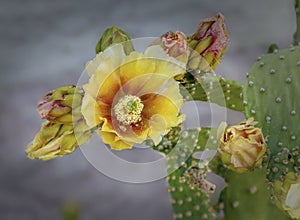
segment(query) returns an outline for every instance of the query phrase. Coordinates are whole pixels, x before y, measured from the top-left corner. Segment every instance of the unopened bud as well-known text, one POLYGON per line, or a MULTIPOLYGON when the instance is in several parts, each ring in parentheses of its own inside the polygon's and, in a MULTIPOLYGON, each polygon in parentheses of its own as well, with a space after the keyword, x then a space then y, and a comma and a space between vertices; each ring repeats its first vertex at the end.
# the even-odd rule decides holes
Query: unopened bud
MULTIPOLYGON (((74 120, 78 120, 77 114, 75 112, 79 111, 82 100, 83 95, 83 91, 75 86, 64 86, 47 93, 38 103, 37 107, 39 112, 42 119, 46 119, 52 122, 64 124, 72 124, 74 120)), ((78 117, 81 117, 80 113, 78 117)))
POLYGON ((43 124, 40 130, 36 135, 32 142, 27 146, 26 151, 30 159, 36 159, 47 160, 55 158, 59 156, 63 156, 71 153, 79 146, 83 144, 89 140, 94 130, 89 129, 85 123, 83 118, 78 121, 74 125, 60 124, 48 121, 43 124))
POLYGON ((151 45, 160 45, 167 54, 175 58, 180 61, 185 63, 187 62, 188 54, 188 43, 187 38, 184 33, 183 33, 179 31, 173 32, 169 31, 161 36, 160 38, 154 41, 151 45))
POLYGON ((224 16, 220 13, 213 17, 200 22, 199 26, 197 30, 193 35, 189 37, 189 47, 194 50, 191 54, 189 60, 189 68, 194 69, 205 71, 209 71, 209 67, 215 69, 219 65, 221 58, 225 52, 229 39, 229 34, 225 25, 224 16))
POLYGON ((110 46, 114 44, 118 44, 122 43, 124 50, 125 54, 127 55, 131 53, 134 49, 130 36, 124 31, 115 26, 112 26, 112 27, 105 30, 96 46, 96 54, 97 54, 103 51, 110 46))

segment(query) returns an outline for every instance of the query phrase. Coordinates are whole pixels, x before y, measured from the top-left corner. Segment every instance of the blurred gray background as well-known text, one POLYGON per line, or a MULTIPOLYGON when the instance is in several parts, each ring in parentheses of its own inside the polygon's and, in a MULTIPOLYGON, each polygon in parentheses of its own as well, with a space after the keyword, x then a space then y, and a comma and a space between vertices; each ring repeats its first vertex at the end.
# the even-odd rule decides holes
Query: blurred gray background
MULTIPOLYGON (((161 180, 146 184, 131 184, 115 181, 98 172, 85 158, 80 150, 66 157, 46 162, 28 160, 24 151, 25 147, 39 129, 41 121, 36 110, 36 104, 40 97, 48 91, 63 85, 75 84, 84 68, 84 64, 94 56, 94 48, 102 32, 109 26, 116 25, 128 32, 133 38, 142 37, 156 37, 169 30, 181 30, 188 35, 194 32, 200 20, 213 16, 219 11, 225 15, 227 26, 231 35, 231 40, 222 63, 216 72, 224 76, 243 82, 248 69, 257 57, 266 51, 270 43, 276 43, 281 47, 287 47, 292 41, 292 34, 296 28, 292 0, 169 0, 165 1, 159 0, 144 1, 134 0, 126 1, 105 0, 0 0, 0 92, 1 110, 0 119, 1 123, 0 142, 0 220, 60 219, 60 209, 64 203, 71 201, 79 205, 81 210, 81 219, 134 220, 172 220, 172 211, 168 198, 165 181, 161 180)), ((230 112, 228 120, 239 121, 241 115, 230 112)), ((140 150, 138 154, 146 154, 140 150)))

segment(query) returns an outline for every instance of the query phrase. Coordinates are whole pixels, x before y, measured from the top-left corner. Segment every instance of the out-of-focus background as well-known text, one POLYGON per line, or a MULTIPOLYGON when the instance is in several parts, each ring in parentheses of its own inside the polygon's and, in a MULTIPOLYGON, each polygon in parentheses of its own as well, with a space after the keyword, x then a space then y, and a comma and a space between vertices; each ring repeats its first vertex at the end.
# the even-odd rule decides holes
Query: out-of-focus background
MULTIPOLYGON (((288 47, 292 40, 295 24, 293 0, 189 0, 153 0, 149 1, 137 0, 121 1, 109 0, 0 0, 0 100, 1 106, 0 123, 0 220, 9 220, 60 219, 60 210, 64 203, 72 202, 80 205, 81 219, 134 220, 172 220, 172 213, 165 181, 161 180, 145 184, 132 184, 115 181, 98 172, 86 159, 80 150, 66 157, 46 162, 28 160, 24 151, 25 147, 40 127, 41 121, 36 110, 36 103, 44 93, 60 86, 76 83, 83 70, 85 62, 93 58, 95 46, 102 32, 109 26, 116 25, 128 32, 133 38, 142 37, 157 37, 169 30, 181 30, 188 35, 194 32, 200 20, 213 16, 218 12, 224 13, 231 36, 231 40, 222 63, 216 72, 230 78, 243 82, 248 69, 257 57, 266 51, 270 43, 276 43, 281 47, 288 47)), ((229 112, 229 120, 238 122, 242 115, 229 112)))

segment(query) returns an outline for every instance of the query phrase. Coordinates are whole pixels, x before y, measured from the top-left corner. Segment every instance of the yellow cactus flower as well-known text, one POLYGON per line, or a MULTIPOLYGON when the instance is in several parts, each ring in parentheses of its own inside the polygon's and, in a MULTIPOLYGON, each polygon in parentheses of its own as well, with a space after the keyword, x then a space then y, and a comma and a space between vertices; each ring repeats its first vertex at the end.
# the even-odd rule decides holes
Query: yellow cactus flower
POLYGON ((134 143, 141 143, 147 139, 151 139, 157 144, 161 139, 162 135, 166 134, 171 128, 178 125, 184 120, 184 116, 180 114, 180 109, 183 104, 183 98, 179 90, 179 84, 172 78, 177 75, 182 74, 185 70, 185 65, 173 58, 167 55, 160 46, 151 46, 143 53, 133 52, 126 56, 121 45, 116 45, 106 49, 103 53, 99 53, 87 66, 87 71, 90 76, 89 82, 83 86, 85 93, 83 98, 82 111, 88 125, 91 127, 99 126, 99 132, 104 143, 108 144, 113 149, 117 150, 130 149, 134 143))
MULTIPOLYGON (((257 124, 252 117, 246 121, 241 122, 239 125, 235 125, 230 127, 221 135, 220 142, 218 150, 220 154, 221 159, 224 164, 228 166, 228 168, 236 172, 241 173, 254 168, 261 166, 263 157, 265 153, 267 148, 261 129, 254 127, 257 124)), ((224 130, 225 128, 224 124, 221 124, 219 130, 224 130)), ((218 131, 219 134, 223 132, 218 131)))

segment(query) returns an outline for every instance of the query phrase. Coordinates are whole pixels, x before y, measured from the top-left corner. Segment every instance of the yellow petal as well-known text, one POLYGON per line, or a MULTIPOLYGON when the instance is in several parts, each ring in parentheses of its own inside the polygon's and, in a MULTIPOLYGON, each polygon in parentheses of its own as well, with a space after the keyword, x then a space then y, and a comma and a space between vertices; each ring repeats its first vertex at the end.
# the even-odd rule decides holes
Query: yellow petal
MULTIPOLYGON (((91 77, 88 83, 83 86, 85 93, 96 100, 100 100, 102 102, 109 104, 111 103, 115 95, 118 91, 120 87, 120 80, 119 76, 118 69, 121 63, 125 56, 123 48, 121 45, 116 45, 111 47, 103 52, 98 54, 95 59, 90 62, 86 67, 87 71, 91 77)), ((95 102, 89 99, 84 102, 90 101, 95 102)))
POLYGON ((120 68, 120 74, 121 80, 123 85, 130 80, 136 77, 146 74, 151 74, 155 73, 162 74, 170 78, 185 72, 185 63, 180 62, 174 58, 167 55, 159 45, 148 47, 144 54, 136 53, 138 52, 133 52, 125 58, 123 63, 120 68))
POLYGON ((145 56, 154 58, 154 59, 162 61, 162 62, 159 63, 157 70, 158 73, 166 73, 168 76, 173 77, 181 73, 186 69, 186 63, 184 62, 182 62, 173 57, 169 56, 168 54, 164 52, 163 48, 159 45, 155 45, 147 48, 147 49, 145 52, 145 56), (174 71, 174 66, 176 69, 175 73, 174 71))
POLYGON ((97 100, 101 100, 101 102, 104 102, 108 104, 112 104, 113 101, 121 86, 120 82, 120 78, 118 72, 113 72, 106 78, 98 89, 96 97, 97 97, 97 100))
POLYGON ((94 59, 87 63, 86 68, 87 71, 89 75, 90 76, 94 75, 97 72, 102 72, 108 74, 109 74, 119 67, 125 56, 126 56, 124 52, 123 47, 120 43, 115 45, 107 48, 104 52, 98 53, 94 59))
POLYGON ((98 105, 96 101, 90 94, 86 93, 83 98, 82 102, 82 106, 81 110, 87 124, 89 128, 92 128, 100 124, 100 122, 96 116, 95 118, 95 110, 98 109, 98 105))
POLYGON ((145 74, 151 74, 155 72, 156 65, 155 60, 151 59, 143 58, 144 57, 140 57, 134 60, 123 64, 120 68, 120 77, 122 85, 124 85, 129 81, 135 78, 145 74))
POLYGON ((174 102, 167 97, 157 94, 149 94, 142 96, 144 107, 144 108, 142 113, 145 118, 150 119, 151 119, 152 116, 157 114, 164 118, 165 121, 167 126, 174 126, 178 125, 178 118, 179 110, 174 102))
POLYGON ((162 139, 162 135, 165 135, 167 131, 167 124, 163 117, 157 114, 155 115, 154 115, 150 118, 150 122, 149 123, 151 131, 150 132, 149 137, 153 140, 155 145, 158 145, 159 143, 162 139))
POLYGON ((132 144, 127 143, 121 140, 120 139, 117 135, 111 132, 99 131, 100 134, 102 139, 105 144, 109 144, 112 149, 117 150, 131 149, 132 148, 132 144))

